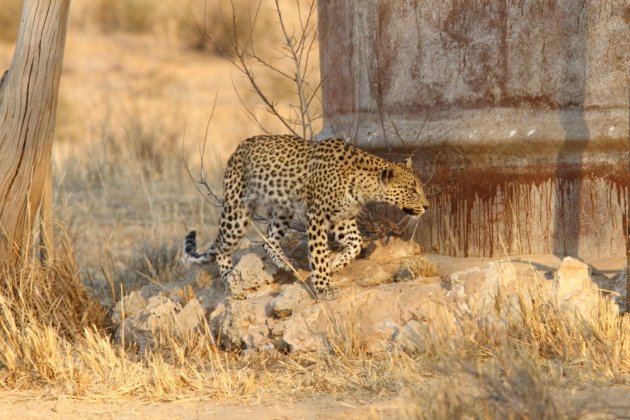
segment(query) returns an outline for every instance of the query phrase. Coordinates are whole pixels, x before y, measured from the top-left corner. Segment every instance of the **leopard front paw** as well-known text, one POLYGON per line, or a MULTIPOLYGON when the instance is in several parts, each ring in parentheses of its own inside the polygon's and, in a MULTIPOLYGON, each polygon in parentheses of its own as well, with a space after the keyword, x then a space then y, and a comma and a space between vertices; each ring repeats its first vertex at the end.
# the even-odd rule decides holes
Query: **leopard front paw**
POLYGON ((321 287, 316 287, 316 295, 318 299, 318 300, 325 301, 333 300, 338 298, 340 294, 339 290, 338 288, 330 287, 331 286, 323 288, 321 287))

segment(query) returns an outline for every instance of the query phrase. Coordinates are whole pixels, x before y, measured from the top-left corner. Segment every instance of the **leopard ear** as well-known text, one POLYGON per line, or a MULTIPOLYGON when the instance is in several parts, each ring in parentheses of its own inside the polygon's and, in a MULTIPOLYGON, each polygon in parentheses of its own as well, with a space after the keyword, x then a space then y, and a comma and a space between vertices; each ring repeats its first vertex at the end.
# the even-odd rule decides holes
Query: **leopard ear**
POLYGON ((381 184, 385 185, 389 184, 392 180, 401 174, 401 170, 399 166, 395 165, 394 165, 384 168, 380 171, 379 178, 381 184))
POLYGON ((413 169, 413 164, 412 159, 413 158, 409 157, 403 161, 403 163, 407 168, 412 169, 413 169))
POLYGON ((394 176, 394 172, 392 168, 390 167, 386 167, 381 170, 379 176, 380 183, 384 185, 387 185, 391 180, 394 176))

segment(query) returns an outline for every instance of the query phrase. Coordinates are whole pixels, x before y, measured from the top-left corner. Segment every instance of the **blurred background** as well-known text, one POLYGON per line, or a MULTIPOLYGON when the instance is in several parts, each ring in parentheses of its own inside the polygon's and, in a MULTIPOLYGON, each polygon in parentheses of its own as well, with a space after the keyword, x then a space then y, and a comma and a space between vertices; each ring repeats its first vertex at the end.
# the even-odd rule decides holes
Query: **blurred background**
MULTIPOLYGON (((251 64, 260 86, 281 112, 289 113, 296 102, 296 86, 283 73, 295 73, 295 63, 289 59, 276 4, 273 0, 252 1, 244 0, 72 0, 69 20, 63 72, 60 89, 52 167, 56 219, 69 229, 84 281, 107 295, 107 278, 132 290, 150 281, 162 281, 178 274, 176 262, 181 240, 189 228, 200 230, 201 243, 213 241, 218 210, 197 190, 186 169, 185 160, 194 176, 199 177, 202 149, 205 140, 204 169, 210 186, 220 195, 223 170, 226 160, 239 142, 247 137, 265 131, 283 133, 287 131, 275 116, 266 111, 250 82, 234 64, 234 41, 270 65, 251 64)), ((14 50, 22 4, 21 0, 0 0, 0 71, 8 68, 14 50)), ((316 30, 316 8, 310 2, 282 1, 280 7, 286 30, 298 39, 308 21, 309 28, 316 30)), ((319 54, 316 35, 304 66, 311 85, 318 86, 319 54)), ((320 107, 318 99, 311 102, 311 108, 320 107)))

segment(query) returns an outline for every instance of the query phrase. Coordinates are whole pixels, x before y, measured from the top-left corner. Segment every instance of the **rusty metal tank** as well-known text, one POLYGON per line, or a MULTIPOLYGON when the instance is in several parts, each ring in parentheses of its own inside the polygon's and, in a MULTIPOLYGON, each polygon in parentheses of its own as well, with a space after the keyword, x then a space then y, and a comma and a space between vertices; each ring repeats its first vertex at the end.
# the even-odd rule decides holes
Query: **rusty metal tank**
POLYGON ((626 252, 629 170, 629 117, 630 7, 626 1, 568 0, 405 0, 399 1, 355 0, 319 0, 319 22, 324 128, 319 136, 347 136, 361 146, 392 158, 413 157, 414 167, 426 182, 432 206, 414 235, 428 251, 457 256, 497 256, 509 254, 552 254, 588 257, 623 256, 626 252))

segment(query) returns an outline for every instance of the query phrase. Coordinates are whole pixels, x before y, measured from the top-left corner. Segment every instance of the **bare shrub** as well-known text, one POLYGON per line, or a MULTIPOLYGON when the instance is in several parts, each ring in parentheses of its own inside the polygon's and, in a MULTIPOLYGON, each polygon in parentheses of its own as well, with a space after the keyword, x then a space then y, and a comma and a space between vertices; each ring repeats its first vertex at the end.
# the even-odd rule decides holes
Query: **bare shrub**
MULTIPOLYGON (((234 45, 251 47, 254 41, 259 45, 277 45, 280 40, 274 25, 271 1, 259 2, 241 2, 235 3, 230 0, 209 1, 205 0, 192 0, 190 13, 180 17, 178 25, 179 37, 190 47, 196 50, 208 50, 221 55, 231 57, 235 56, 234 45), (257 25, 253 25, 255 21, 257 25)), ((265 54, 269 54, 268 47, 263 47, 265 54)))
MULTIPOLYGON (((234 1, 230 0, 228 16, 232 19, 222 23, 227 29, 221 33, 231 34, 232 39, 203 31, 205 42, 223 53, 246 80, 251 89, 252 99, 247 97, 233 84, 244 111, 251 121, 263 132, 273 134, 275 130, 270 130, 265 120, 258 112, 259 107, 286 131, 302 138, 311 139, 321 126, 321 112, 320 85, 317 69, 318 62, 317 55, 318 42, 316 2, 312 0, 292 2, 292 8, 287 7, 284 2, 282 8, 277 0, 273 1, 272 9, 276 24, 270 27, 266 19, 262 19, 266 4, 263 0, 256 1, 253 10, 251 4, 247 20, 243 19, 234 1), (261 40, 254 35, 261 30, 267 33, 277 32, 280 37, 280 44, 275 55, 269 55, 266 47, 260 48, 261 40), (295 15, 292 19, 287 18, 287 9, 292 10, 295 15), (240 34, 250 34, 246 38, 240 34)), ((187 169, 198 189, 208 195, 214 205, 220 205, 221 200, 212 185, 208 183, 204 168, 205 141, 200 154, 201 161, 199 175, 195 176, 187 165, 187 169)))
MULTIPOLYGON (((321 118, 321 108, 319 92, 320 83, 317 75, 317 68, 313 66, 318 45, 316 2, 312 0, 303 1, 295 0, 294 7, 297 12, 294 24, 290 25, 285 14, 286 10, 278 1, 274 0, 274 13, 277 24, 275 28, 259 21, 259 12, 262 8, 263 2, 259 0, 256 9, 251 13, 244 29, 234 2, 230 2, 232 20, 226 24, 228 31, 223 31, 233 35, 232 39, 214 36, 210 33, 205 33, 207 42, 224 53, 242 75, 247 79, 254 94, 264 110, 280 122, 288 132, 304 138, 311 139, 317 131, 317 123, 321 118), (281 42, 275 55, 269 55, 254 36, 259 27, 263 27, 265 31, 279 30, 281 42), (285 100, 286 106, 276 101, 278 91, 284 90, 276 88, 278 84, 284 84, 292 94, 285 100), (271 86, 264 84, 261 80, 273 80, 271 86), (250 34, 250 39, 239 37, 241 33, 250 34)), ((255 107, 249 105, 239 93, 244 110, 258 128, 269 133, 263 121, 257 113, 255 107)))

